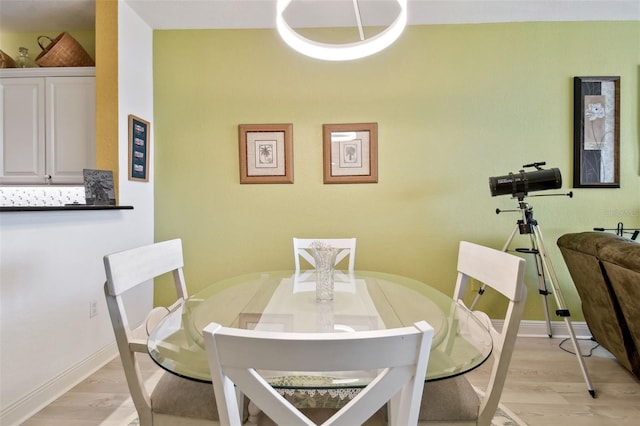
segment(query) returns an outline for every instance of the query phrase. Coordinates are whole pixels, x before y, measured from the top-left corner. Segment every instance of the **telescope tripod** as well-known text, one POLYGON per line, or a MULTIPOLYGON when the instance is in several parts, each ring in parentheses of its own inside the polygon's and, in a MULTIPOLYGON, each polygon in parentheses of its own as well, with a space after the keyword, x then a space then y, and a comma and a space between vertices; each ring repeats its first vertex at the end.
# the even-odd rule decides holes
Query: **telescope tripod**
MULTIPOLYGON (((547 298, 549 294, 553 295, 557 304, 556 315, 564 319, 579 364, 590 395, 595 399, 595 392, 583 359, 570 318, 570 312, 565 302, 555 271, 547 253, 538 223, 533 216, 533 208, 519 197, 519 209, 522 213, 522 219, 518 220, 511 234, 501 250, 507 252, 517 232, 523 235, 528 234, 530 238, 531 248, 515 248, 516 252, 534 255, 537 272, 539 293, 543 298, 544 307, 548 336, 552 338, 552 333, 548 302, 547 298), (553 291, 549 291, 547 284, 547 279, 551 285, 553 291)), ((483 284, 471 305, 472 311, 484 292, 486 285, 483 284)), ((518 210, 502 210, 506 212, 518 210)), ((496 213, 502 212, 497 208, 496 213)))

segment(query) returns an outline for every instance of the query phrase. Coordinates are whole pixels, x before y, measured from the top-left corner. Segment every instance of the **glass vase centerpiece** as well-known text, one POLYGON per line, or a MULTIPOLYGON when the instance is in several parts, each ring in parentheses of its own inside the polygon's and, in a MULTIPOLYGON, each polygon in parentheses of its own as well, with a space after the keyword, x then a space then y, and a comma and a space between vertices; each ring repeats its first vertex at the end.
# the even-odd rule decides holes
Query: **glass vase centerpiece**
POLYGON ((316 271, 316 301, 320 302, 333 300, 334 284, 334 278, 335 262, 339 249, 319 241, 314 241, 311 245, 311 253, 314 259, 316 271))

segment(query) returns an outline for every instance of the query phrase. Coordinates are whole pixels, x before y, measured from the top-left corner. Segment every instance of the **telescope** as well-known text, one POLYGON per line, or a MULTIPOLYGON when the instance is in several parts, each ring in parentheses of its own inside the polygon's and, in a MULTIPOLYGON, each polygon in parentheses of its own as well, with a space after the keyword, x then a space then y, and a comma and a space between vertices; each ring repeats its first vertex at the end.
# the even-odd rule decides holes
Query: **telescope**
MULTIPOLYGON (((546 165, 545 161, 522 165, 523 169, 515 173, 508 173, 507 175, 489 178, 489 184, 492 196, 511 194, 514 198, 518 199, 518 210, 504 210, 496 209, 496 213, 521 211, 521 218, 516 223, 512 232, 502 250, 506 253, 518 231, 522 235, 528 234, 531 244, 529 248, 515 248, 516 253, 525 253, 534 255, 538 279, 538 290, 543 299, 548 335, 552 338, 552 331, 547 296, 551 294, 555 297, 557 308, 555 312, 557 316, 564 318, 574 350, 591 396, 595 398, 595 393, 570 321, 570 311, 567 306, 555 272, 543 242, 542 234, 538 223, 533 214, 533 207, 523 200, 530 192, 561 188, 562 182, 560 170, 556 168, 545 170, 541 166, 546 165), (548 290, 547 281, 551 284, 553 291, 548 290), (536 170, 527 172, 524 169, 532 167, 536 170)), ((473 311, 480 296, 484 293, 486 284, 482 284, 475 299, 469 308, 473 311)), ((572 197, 574 193, 570 192, 566 194, 544 194, 544 196, 551 196, 564 195, 572 197)))
POLYGON ((544 169, 540 166, 547 164, 544 161, 523 165, 523 169, 516 173, 510 173, 504 176, 490 177, 489 181, 491 196, 506 195, 510 194, 514 197, 524 197, 530 192, 557 189, 561 188, 562 184, 561 172, 558 168, 544 169), (525 172, 524 168, 528 168, 533 166, 536 171, 525 172))

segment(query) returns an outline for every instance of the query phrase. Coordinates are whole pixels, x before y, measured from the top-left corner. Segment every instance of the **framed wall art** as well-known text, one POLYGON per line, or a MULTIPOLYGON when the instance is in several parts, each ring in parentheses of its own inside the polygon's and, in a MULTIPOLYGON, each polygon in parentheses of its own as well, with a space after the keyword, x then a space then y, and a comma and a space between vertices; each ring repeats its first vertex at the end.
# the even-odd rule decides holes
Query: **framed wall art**
POLYGON ((128 115, 128 139, 129 145, 128 170, 128 176, 129 180, 138 181, 143 181, 147 182, 149 179, 149 152, 150 148, 149 144, 150 126, 149 122, 133 115, 128 115))
POLYGON ((323 124, 323 171, 325 184, 342 183, 378 183, 378 157, 377 153, 378 141, 378 130, 377 123, 357 123, 353 124, 323 124))
POLYGON ((83 176, 85 192, 85 204, 90 205, 115 205, 116 201, 113 177, 113 171, 107 170, 83 169, 83 176))
POLYGON ((293 169, 292 124, 239 124, 239 146, 240 184, 261 183, 293 183, 293 169))
POLYGON ((574 77, 574 188, 620 188, 619 174, 620 152, 620 77, 574 77))

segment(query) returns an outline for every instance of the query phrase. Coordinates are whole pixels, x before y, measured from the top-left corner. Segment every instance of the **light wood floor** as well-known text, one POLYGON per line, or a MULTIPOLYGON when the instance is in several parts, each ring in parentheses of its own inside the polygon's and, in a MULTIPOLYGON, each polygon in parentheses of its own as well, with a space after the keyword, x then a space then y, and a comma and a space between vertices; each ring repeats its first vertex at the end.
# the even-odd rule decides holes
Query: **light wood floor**
MULTIPOLYGON (((597 394, 595 399, 589 395, 576 357, 558 347, 562 339, 522 337, 518 340, 501 402, 530 426, 577 426, 635 426, 640 424, 640 382, 626 370, 606 351, 600 348, 595 350, 591 357, 584 359, 597 394)), ((25 422, 25 426, 68 426, 83 425, 123 426, 135 412, 129 396, 120 362, 117 358, 25 422)), ((490 365, 485 365, 468 375, 473 384, 482 387, 487 376, 490 365)), ((153 363, 149 360, 142 366, 146 374, 154 373, 153 363)), ((589 341, 581 342, 582 351, 586 353, 593 343, 589 341)), ((570 341, 562 347, 571 348, 570 341)))

